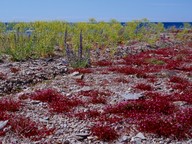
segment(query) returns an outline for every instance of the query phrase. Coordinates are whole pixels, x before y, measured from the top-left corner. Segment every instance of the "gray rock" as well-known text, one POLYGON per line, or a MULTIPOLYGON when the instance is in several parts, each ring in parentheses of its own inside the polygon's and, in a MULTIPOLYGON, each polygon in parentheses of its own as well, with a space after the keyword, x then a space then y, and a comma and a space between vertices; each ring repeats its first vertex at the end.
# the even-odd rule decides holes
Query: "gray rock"
POLYGON ((140 98, 141 97, 143 96, 139 93, 126 93, 121 96, 123 97, 127 100, 136 100, 140 98))
POLYGON ((130 140, 130 137, 128 136, 122 136, 119 141, 122 142, 126 142, 130 140))
POLYGON ((80 75, 74 76, 71 78, 75 79, 82 80, 84 75, 82 74, 80 75))
POLYGON ((0 121, 0 131, 2 129, 7 125, 8 121, 8 120, 4 121, 0 121))
POLYGON ((41 122, 48 123, 49 121, 47 119, 41 118, 38 120, 41 122))
POLYGON ((68 140, 66 140, 62 143, 65 144, 70 144, 70 141, 68 140))
POLYGON ((68 76, 72 77, 80 75, 78 74, 80 73, 76 71, 72 73, 68 76))
POLYGON ((87 138, 87 137, 75 136, 74 137, 75 139, 79 141, 81 141, 87 138))
POLYGON ((134 137, 137 138, 141 138, 139 139, 145 140, 147 138, 143 135, 144 134, 140 132, 134 137))
POLYGON ((35 105, 38 104, 43 103, 41 101, 33 100, 31 103, 35 105))
POLYGON ((130 142, 136 144, 142 144, 141 140, 142 141, 140 138, 132 137, 130 142))
POLYGON ((144 133, 139 132, 136 136, 132 137, 130 142, 134 142, 136 144, 141 144, 142 142, 142 140, 146 140, 146 137, 142 134, 144 133))
POLYGON ((187 104, 187 102, 183 101, 176 101, 172 103, 176 106, 183 106, 187 104))
POLYGON ((187 144, 192 144, 192 140, 191 138, 188 142, 187 140, 187 144))
POLYGON ((91 135, 88 133, 78 133, 74 135, 81 137, 87 137, 91 135))

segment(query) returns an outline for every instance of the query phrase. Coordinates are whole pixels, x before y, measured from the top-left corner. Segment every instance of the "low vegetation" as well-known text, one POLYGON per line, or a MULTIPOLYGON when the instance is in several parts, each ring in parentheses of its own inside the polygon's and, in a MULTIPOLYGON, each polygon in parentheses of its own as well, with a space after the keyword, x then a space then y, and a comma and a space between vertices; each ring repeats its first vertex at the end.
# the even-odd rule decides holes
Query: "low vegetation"
MULTIPOLYGON (((53 56, 55 48, 59 51, 60 54, 67 55, 71 60, 71 58, 75 59, 71 61, 71 65, 75 67, 83 67, 87 66, 88 61, 87 60, 90 50, 102 49, 104 52, 106 48, 110 48, 111 54, 114 54, 118 45, 128 45, 133 42, 145 42, 151 45, 155 45, 156 41, 161 39, 160 33, 166 32, 162 23, 151 23, 146 19, 136 21, 128 22, 124 26, 119 22, 115 20, 111 20, 109 23, 103 22, 93 22, 91 21, 87 23, 84 22, 74 23, 73 24, 61 21, 57 21, 47 22, 40 21, 28 23, 11 23, 7 25, 0 23, 0 55, 5 54, 11 55, 12 59, 17 61, 24 60, 32 58, 39 58, 53 56)), ((182 30, 176 32, 176 37, 177 38, 182 41, 189 39, 184 36, 189 33, 190 25, 185 24, 186 27, 182 30)), ((159 61, 154 63, 163 63, 159 61)), ((174 28, 172 31, 174 32, 174 28)))

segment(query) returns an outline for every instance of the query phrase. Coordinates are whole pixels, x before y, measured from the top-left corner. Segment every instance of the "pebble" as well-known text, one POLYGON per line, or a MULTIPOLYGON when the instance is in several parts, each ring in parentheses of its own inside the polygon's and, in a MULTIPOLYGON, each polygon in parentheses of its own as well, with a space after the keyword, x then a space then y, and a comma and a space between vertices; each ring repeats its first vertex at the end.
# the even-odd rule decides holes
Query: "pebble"
POLYGON ((72 73, 68 76, 72 77, 80 75, 78 74, 80 73, 76 71, 72 73))
POLYGON ((68 140, 66 140, 62 143, 65 144, 70 144, 70 141, 68 140))
POLYGON ((135 137, 135 138, 139 138, 143 140, 147 138, 142 134, 144 133, 139 132, 135 137))
POLYGON ((82 74, 79 75, 71 77, 74 79, 81 80, 82 80, 84 75, 82 74))
POLYGON ((8 120, 4 121, 0 121, 0 131, 2 129, 7 125, 8 121, 8 120))
POLYGON ((10 65, 6 64, 8 65, 4 64, 0 65, 0 70, 3 70, 3 73, 6 73, 6 79, 1 80, 0 83, 0 95, 4 95, 5 94, 10 93, 23 89, 27 86, 35 83, 40 82, 44 80, 48 80, 52 79, 56 76, 65 74, 67 71, 67 69, 65 65, 57 65, 57 63, 61 63, 61 59, 54 59, 53 61, 47 62, 45 60, 39 59, 41 60, 33 60, 22 62, 13 62, 11 66, 18 67, 19 67, 19 71, 16 73, 11 73, 10 70, 10 65))
POLYGON ((131 139, 130 138, 130 137, 125 135, 120 138, 120 142, 126 142, 131 139))

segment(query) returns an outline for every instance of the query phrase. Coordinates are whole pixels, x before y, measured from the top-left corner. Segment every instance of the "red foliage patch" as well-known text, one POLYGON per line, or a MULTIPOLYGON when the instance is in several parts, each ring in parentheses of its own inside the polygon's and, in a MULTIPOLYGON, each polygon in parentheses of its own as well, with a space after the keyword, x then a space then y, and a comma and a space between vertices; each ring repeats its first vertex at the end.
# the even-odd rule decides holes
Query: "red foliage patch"
POLYGON ((184 101, 190 104, 192 104, 192 93, 190 92, 188 93, 181 93, 183 94, 176 93, 172 95, 171 94, 171 99, 174 101, 184 101))
POLYGON ((182 83, 180 84, 184 83, 188 83, 189 82, 185 79, 180 77, 174 76, 172 77, 171 77, 169 81, 175 83, 182 83))
POLYGON ((0 111, 0 121, 8 120, 9 119, 9 115, 5 112, 4 111, 0 111))
POLYGON ((16 73, 20 71, 20 69, 15 67, 11 67, 10 70, 12 73, 16 73))
POLYGON ((32 94, 31 93, 31 98, 35 100, 39 100, 43 102, 48 102, 49 106, 51 110, 51 111, 60 113, 63 112, 69 112, 72 108, 83 104, 83 102, 81 100, 77 99, 70 99, 67 97, 61 94, 54 90, 50 89, 44 89, 46 90, 41 90, 36 92, 32 94))
POLYGON ((9 122, 8 122, 11 127, 11 130, 18 134, 19 135, 29 138, 33 140, 38 140, 46 136, 51 134, 52 132, 53 134, 54 129, 47 129, 46 127, 42 127, 35 122, 30 120, 29 118, 25 118, 21 116, 16 116, 12 118, 11 118, 9 122))
POLYGON ((134 55, 125 57, 124 60, 127 65, 135 65, 140 66, 146 64, 144 60, 143 60, 146 56, 145 57, 145 53, 141 53, 141 54, 134 55))
MULTIPOLYGON (((6 132, 2 130, 0 130, 0 136, 5 136, 6 132)), ((0 140, 0 144, 3 144, 1 142, 0 140)))
POLYGON ((142 83, 138 84, 134 87, 137 89, 146 91, 144 90, 149 91, 153 90, 153 87, 150 85, 142 83))
POLYGON ((19 96, 20 101, 21 100, 25 100, 28 99, 30 94, 29 93, 25 93, 19 96))
POLYGON ((7 77, 4 73, 0 72, 0 78, 1 80, 5 80, 7 77))
POLYGON ((138 73, 138 70, 134 68, 127 66, 122 66, 120 67, 112 67, 108 68, 109 71, 118 72, 116 73, 121 73, 129 75, 133 75, 138 73))
POLYGON ((188 93, 191 92, 192 86, 192 84, 187 81, 187 82, 180 83, 176 83, 172 84, 171 85, 172 88, 178 90, 182 92, 188 93))
POLYGON ((156 134, 160 136, 162 136, 179 139, 183 139, 187 138, 192 137, 191 129, 192 127, 192 109, 190 108, 179 111, 178 113, 171 115, 167 117, 157 117, 156 115, 150 116, 148 116, 145 120, 140 123, 139 128, 142 131, 156 134))
POLYGON ((112 62, 106 60, 102 60, 97 62, 94 64, 97 66, 111 66, 112 64, 112 62))
POLYGON ((94 126, 91 128, 92 134, 98 137, 98 139, 105 141, 112 141, 118 138, 119 135, 117 133, 111 126, 97 125, 95 126, 94 126))
POLYGON ((31 94, 31 99, 36 100, 38 100, 44 102, 50 102, 48 103, 55 101, 59 101, 57 100, 61 99, 62 95, 57 92, 56 90, 50 89, 45 89, 43 90, 39 90, 31 94))
POLYGON ((9 111, 14 112, 19 110, 21 106, 21 105, 20 101, 17 101, 10 98, 3 98, 1 99, 0 100, 0 111, 9 111))
POLYGON ((76 107, 80 105, 83 105, 83 102, 81 100, 77 99, 70 99, 66 97, 63 96, 60 100, 51 102, 50 104, 49 102, 49 106, 51 110, 51 111, 59 113, 68 112, 74 107, 76 107))
POLYGON ((90 102, 94 104, 106 104, 106 102, 107 102, 105 97, 98 96, 100 97, 94 96, 96 97, 91 97, 90 102))
POLYGON ((85 83, 86 82, 80 79, 77 79, 76 81, 79 86, 83 86, 81 87, 88 85, 85 83))
POLYGON ((149 99, 160 98, 158 99, 164 98, 166 97, 161 94, 157 92, 148 91, 144 93, 145 97, 149 99))
MULTIPOLYGON (((174 69, 186 72, 191 72, 192 70, 192 66, 185 66, 179 65, 174 69)), ((189 61, 189 60, 188 59, 188 61, 189 61)), ((178 63, 178 62, 177 61, 177 63, 178 63)))
POLYGON ((111 107, 107 107, 105 110, 106 113, 122 114, 126 114, 125 115, 130 112, 139 113, 151 114, 152 113, 160 113, 166 115, 172 114, 173 113, 177 110, 175 106, 171 103, 165 99, 161 98, 152 98, 154 99, 144 100, 135 100, 123 102, 111 107))

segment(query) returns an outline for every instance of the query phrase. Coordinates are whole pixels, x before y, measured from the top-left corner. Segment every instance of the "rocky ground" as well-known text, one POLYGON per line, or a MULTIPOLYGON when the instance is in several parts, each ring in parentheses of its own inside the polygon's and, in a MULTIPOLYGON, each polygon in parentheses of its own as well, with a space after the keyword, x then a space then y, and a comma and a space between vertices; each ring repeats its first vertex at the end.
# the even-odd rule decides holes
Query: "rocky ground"
POLYGON ((166 48, 159 48, 155 49, 143 44, 134 44, 128 47, 118 47, 118 51, 112 61, 109 56, 110 52, 108 49, 103 53, 97 51, 92 52, 92 65, 90 68, 78 69, 73 69, 68 67, 64 58, 52 58, 36 60, 31 60, 24 62, 1 62, 0 67, 0 143, 6 144, 11 143, 37 143, 72 144, 80 143, 84 144, 101 143, 113 143, 117 144, 121 143, 152 144, 163 144, 167 143, 188 144, 192 143, 192 94, 192 48, 187 46, 170 44, 168 42, 166 48), (128 57, 122 57, 128 54, 128 57))

